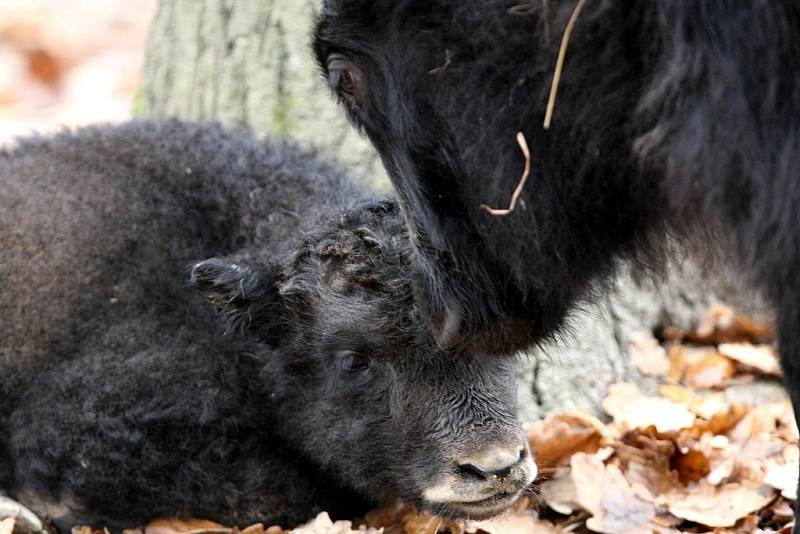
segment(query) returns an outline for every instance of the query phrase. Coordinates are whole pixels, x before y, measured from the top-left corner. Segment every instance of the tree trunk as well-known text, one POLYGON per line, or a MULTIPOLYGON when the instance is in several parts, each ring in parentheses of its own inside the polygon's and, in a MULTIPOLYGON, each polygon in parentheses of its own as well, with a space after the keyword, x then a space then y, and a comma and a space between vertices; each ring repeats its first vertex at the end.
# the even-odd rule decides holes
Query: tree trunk
MULTIPOLYGON (((257 134, 285 134, 314 145, 364 175, 379 188, 389 184, 373 149, 353 131, 322 82, 309 51, 309 34, 319 0, 162 0, 150 32, 143 85, 136 103, 137 115, 153 117, 174 116, 191 119, 217 119, 227 124, 248 126, 257 134)), ((741 296, 735 284, 709 283, 691 264, 681 271, 673 270, 666 280, 656 283, 638 283, 628 274, 621 275, 611 293, 587 305, 572 319, 572 327, 560 342, 537 350, 523 358, 519 369, 521 417, 532 420, 557 409, 581 407, 597 413, 609 385, 619 381, 635 382, 648 391, 654 389, 655 382, 640 375, 627 359, 627 338, 634 330, 649 330, 664 321, 683 327, 690 327, 704 308, 722 295, 746 304, 750 300, 741 296)), ((714 280, 728 280, 728 276, 715 276, 714 280)))
POLYGON ((320 0, 162 0, 152 24, 147 47, 143 84, 135 103, 136 115, 152 117, 175 116, 188 119, 216 119, 228 125, 247 126, 260 135, 267 133, 289 135, 306 143, 310 142, 357 171, 378 186, 388 186, 384 172, 373 148, 350 127, 324 84, 310 52, 310 29, 320 0))

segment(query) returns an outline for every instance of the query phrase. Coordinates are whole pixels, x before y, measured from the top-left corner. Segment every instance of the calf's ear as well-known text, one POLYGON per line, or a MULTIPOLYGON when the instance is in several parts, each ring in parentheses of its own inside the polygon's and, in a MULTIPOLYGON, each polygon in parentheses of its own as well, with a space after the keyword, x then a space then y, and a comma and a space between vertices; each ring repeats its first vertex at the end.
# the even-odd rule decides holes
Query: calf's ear
POLYGON ((279 266, 254 264, 219 258, 212 258, 194 264, 191 268, 190 285, 201 293, 209 302, 215 306, 226 322, 226 332, 238 329, 248 330, 257 334, 263 341, 276 346, 280 341, 279 337, 286 317, 285 310, 277 288, 277 283, 280 272, 279 266))

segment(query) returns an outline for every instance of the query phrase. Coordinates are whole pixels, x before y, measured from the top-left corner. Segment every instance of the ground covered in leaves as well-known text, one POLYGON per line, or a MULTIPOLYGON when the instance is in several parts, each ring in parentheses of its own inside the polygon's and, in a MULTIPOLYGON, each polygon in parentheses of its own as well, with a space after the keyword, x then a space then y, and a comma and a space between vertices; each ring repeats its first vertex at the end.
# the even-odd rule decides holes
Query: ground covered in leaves
MULTIPOLYGON (((510 534, 605 533, 609 534, 748 533, 790 532, 799 461, 798 431, 789 402, 735 402, 726 394, 735 387, 759 381, 779 381, 780 375, 771 326, 752 322, 723 306, 712 308, 692 333, 666 328, 660 342, 649 334, 641 333, 630 339, 630 358, 643 373, 660 377, 663 383, 657 395, 643 395, 634 384, 614 384, 604 402, 605 421, 579 411, 558 414, 528 426, 527 432, 542 474, 535 488, 503 517, 484 522, 450 524, 399 503, 370 513, 363 519, 332 522, 324 512, 308 524, 292 529, 257 524, 241 530, 201 520, 161 519, 126 534, 337 534, 355 532, 395 534, 477 533, 510 534)), ((12 534, 13 519, 0 524, 0 534, 12 534)), ((95 534, 87 527, 76 527, 75 534, 95 534)))

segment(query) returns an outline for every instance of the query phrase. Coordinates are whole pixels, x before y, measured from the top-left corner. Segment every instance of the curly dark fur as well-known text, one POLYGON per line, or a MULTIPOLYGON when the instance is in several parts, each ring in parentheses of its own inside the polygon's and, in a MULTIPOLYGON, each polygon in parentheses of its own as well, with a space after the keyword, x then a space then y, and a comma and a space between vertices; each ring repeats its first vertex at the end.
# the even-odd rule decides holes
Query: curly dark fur
MULTIPOLYGON (((518 437, 511 357, 495 362, 439 354, 427 324, 419 319, 408 274, 410 246, 398 206, 391 200, 375 199, 317 156, 282 141, 259 142, 216 126, 168 121, 90 127, 52 137, 23 139, 15 149, 0 153, 0 301, 6 320, 0 321, 0 477, 11 495, 57 518, 61 527, 77 520, 112 526, 132 526, 157 516, 194 515, 240 525, 260 521, 293 525, 324 509, 338 517, 363 513, 368 505, 401 497, 431 509, 421 492, 457 468, 458 457, 480 446, 518 437)), ((486 492, 494 484, 466 482, 486 492)))
POLYGON ((322 69, 333 52, 361 71, 363 103, 343 93, 351 117, 378 148, 399 196, 419 254, 420 291, 434 325, 448 342, 474 348, 504 350, 527 346, 552 334, 563 325, 565 314, 598 283, 612 274, 619 259, 648 262, 666 235, 710 227, 721 230, 744 268, 776 305, 783 368, 796 408, 800 408, 800 102, 800 4, 794 0, 660 0, 633 2, 590 0, 572 32, 551 130, 543 130, 542 123, 563 29, 577 2, 570 0, 327 0, 315 32, 314 48, 322 69), (505 206, 520 176, 523 160, 514 138, 517 131, 524 132, 532 151, 532 173, 516 211, 506 218, 489 215, 479 205, 505 206))

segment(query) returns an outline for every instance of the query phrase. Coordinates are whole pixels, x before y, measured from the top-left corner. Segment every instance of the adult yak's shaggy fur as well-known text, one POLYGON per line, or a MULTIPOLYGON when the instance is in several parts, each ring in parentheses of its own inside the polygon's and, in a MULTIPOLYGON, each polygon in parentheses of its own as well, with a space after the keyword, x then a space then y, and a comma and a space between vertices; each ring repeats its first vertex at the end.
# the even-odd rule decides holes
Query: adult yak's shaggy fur
POLYGON ((744 267, 775 305, 785 377, 797 410, 800 397, 800 4, 795 0, 654 0, 650 1, 588 0, 572 32, 551 128, 544 131, 542 124, 561 37, 576 2, 571 0, 325 0, 313 43, 319 62, 355 124, 367 134, 380 153, 400 198, 416 246, 420 293, 427 301, 428 314, 443 344, 500 351, 527 346, 559 330, 568 311, 600 281, 612 274, 618 259, 648 260, 668 233, 710 228, 721 232, 744 267), (505 217, 488 214, 480 205, 506 206, 524 165, 514 134, 523 132, 532 151, 532 173, 515 212, 505 217))
POLYGON ((257 521, 293 526, 323 510, 345 517, 365 512, 367 506, 400 498, 436 512, 457 517, 487 517, 511 506, 536 473, 516 419, 513 356, 495 360, 441 353, 415 304, 409 273, 410 246, 399 208, 392 200, 376 199, 314 154, 285 142, 261 142, 208 125, 169 121, 91 127, 49 138, 24 139, 16 149, 0 153, 0 488, 68 529, 77 521, 103 526, 133 526, 158 516, 199 516, 241 526, 257 521))

